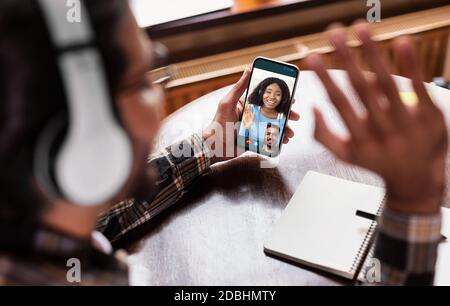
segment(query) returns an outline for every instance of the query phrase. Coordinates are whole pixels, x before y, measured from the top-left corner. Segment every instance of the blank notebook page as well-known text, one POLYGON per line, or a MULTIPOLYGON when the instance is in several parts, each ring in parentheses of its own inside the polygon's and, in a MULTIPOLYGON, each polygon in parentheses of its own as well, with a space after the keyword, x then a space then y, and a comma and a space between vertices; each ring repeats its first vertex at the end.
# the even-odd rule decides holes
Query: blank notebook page
POLYGON ((267 252, 271 253, 334 273, 351 279, 355 273, 354 268, 372 221, 354 215, 357 209, 376 214, 384 199, 385 191, 381 188, 353 182, 330 176, 310 171, 305 176, 282 215, 275 225, 264 247, 267 252))

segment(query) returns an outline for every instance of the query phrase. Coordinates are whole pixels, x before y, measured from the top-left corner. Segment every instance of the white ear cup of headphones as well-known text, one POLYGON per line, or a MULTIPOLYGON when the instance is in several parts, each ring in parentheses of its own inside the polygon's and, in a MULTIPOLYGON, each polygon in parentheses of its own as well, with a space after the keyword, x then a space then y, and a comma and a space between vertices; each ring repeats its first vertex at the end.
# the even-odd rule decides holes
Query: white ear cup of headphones
POLYGON ((131 140, 114 115, 111 99, 100 53, 96 48, 95 33, 91 26, 88 13, 83 1, 79 3, 82 16, 82 22, 67 22, 66 17, 67 8, 64 1, 44 0, 38 0, 49 31, 50 38, 58 54, 57 62, 60 72, 67 99, 68 111, 68 130, 60 147, 55 150, 56 154, 54 159, 50 156, 55 142, 55 137, 58 133, 58 124, 51 124, 45 129, 38 144, 35 159, 36 179, 51 193, 58 193, 69 201, 79 205, 94 205, 103 203, 116 195, 125 184, 131 172, 133 157, 131 140))
POLYGON ((66 138, 61 147, 55 161, 55 176, 60 191, 67 199, 81 205, 89 205, 106 201, 116 193, 125 183, 129 176, 132 165, 132 146, 126 133, 114 117, 108 96, 108 92, 100 71, 93 72, 91 67, 101 67, 99 55, 92 49, 85 49, 72 54, 62 55, 59 60, 67 95, 69 100, 69 128, 66 138))

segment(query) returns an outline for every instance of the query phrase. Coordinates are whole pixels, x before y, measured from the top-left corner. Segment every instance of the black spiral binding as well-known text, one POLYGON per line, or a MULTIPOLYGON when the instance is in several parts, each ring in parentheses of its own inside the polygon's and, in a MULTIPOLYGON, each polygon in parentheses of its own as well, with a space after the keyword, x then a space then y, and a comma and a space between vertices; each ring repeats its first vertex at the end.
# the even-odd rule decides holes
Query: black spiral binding
MULTIPOLYGON (((370 226, 359 249, 350 269, 349 273, 354 273, 354 281, 358 276, 362 269, 367 257, 371 251, 373 251, 372 245, 375 231, 377 227, 377 222, 373 221, 370 226)), ((385 204, 386 198, 386 194, 382 200, 380 205, 377 211, 377 215, 380 215, 382 212, 385 204)))

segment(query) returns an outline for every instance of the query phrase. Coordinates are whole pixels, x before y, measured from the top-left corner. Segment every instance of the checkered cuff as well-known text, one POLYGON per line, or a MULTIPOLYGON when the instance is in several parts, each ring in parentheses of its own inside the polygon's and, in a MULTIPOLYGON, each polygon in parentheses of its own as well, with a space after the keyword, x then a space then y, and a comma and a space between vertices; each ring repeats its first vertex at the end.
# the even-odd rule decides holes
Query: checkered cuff
POLYGON ((441 238, 440 232, 441 224, 441 214, 429 215, 409 215, 398 213, 387 208, 386 207, 379 221, 379 229, 376 244, 375 257, 381 261, 383 280, 383 284, 405 284, 409 285, 420 284, 431 284, 434 276, 434 272, 437 255, 437 247, 441 238))
POLYGON ((191 136, 192 146, 193 144, 194 155, 197 159, 197 164, 199 169, 199 173, 203 173, 208 170, 211 164, 211 161, 212 153, 209 147, 206 143, 203 138, 200 134, 194 134, 191 136))
POLYGON ((441 236, 440 232, 441 228, 441 215, 440 213, 432 215, 409 215, 395 212, 387 208, 384 211, 379 223, 380 229, 384 234, 396 239, 407 241, 411 243, 429 243, 439 241, 441 236))
POLYGON ((193 181, 208 171, 210 166, 211 152, 208 146, 199 134, 193 134, 192 136, 179 142, 174 144, 166 149, 168 158, 174 169, 175 178, 174 179, 175 184, 180 191, 185 191, 186 187, 193 181))

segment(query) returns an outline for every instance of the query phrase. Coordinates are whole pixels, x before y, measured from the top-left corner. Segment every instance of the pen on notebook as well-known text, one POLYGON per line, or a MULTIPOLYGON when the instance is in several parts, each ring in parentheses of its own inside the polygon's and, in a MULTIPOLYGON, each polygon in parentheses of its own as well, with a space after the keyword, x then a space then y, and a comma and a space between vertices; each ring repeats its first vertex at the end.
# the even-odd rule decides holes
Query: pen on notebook
MULTIPOLYGON (((356 210, 356 215, 360 217, 368 219, 373 221, 377 221, 377 218, 380 216, 370 213, 359 210, 356 210)), ((441 241, 446 241, 447 239, 447 237, 441 234, 441 241)))

